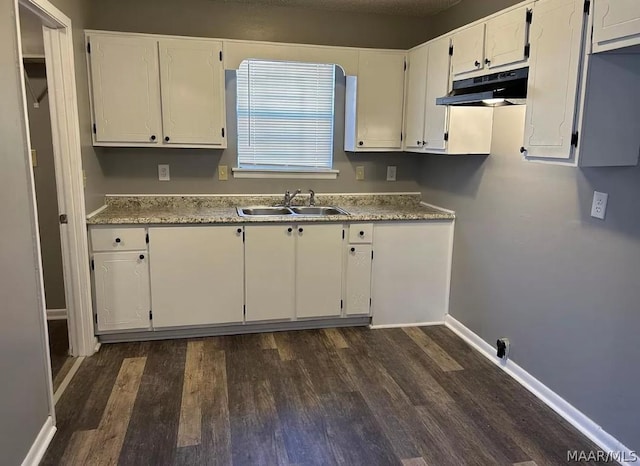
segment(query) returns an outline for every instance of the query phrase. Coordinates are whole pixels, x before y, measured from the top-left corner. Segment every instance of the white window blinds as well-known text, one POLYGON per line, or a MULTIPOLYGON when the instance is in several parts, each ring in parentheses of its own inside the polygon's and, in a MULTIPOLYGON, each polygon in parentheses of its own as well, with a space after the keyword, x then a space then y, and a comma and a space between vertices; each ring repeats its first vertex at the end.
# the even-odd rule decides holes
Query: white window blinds
POLYGON ((245 60, 240 66, 237 77, 238 167, 242 168, 266 170, 326 170, 332 168, 333 148, 335 65, 255 60, 245 60))

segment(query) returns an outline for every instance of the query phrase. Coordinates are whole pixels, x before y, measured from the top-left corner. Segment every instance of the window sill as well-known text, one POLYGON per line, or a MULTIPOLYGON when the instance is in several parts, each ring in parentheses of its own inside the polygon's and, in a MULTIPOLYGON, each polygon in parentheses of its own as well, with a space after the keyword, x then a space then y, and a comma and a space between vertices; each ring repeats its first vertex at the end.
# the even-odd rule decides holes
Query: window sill
POLYGON ((339 172, 338 170, 329 170, 315 171, 311 170, 307 171, 301 170, 282 171, 270 170, 240 168, 232 168, 233 178, 250 178, 255 179, 259 178, 266 179, 270 178, 273 179, 337 179, 339 172))

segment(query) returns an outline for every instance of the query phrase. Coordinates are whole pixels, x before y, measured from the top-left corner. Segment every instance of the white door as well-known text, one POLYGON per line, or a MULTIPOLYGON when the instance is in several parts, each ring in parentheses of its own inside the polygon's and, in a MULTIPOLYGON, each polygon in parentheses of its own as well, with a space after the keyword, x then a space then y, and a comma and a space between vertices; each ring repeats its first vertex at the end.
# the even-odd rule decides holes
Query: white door
POLYGON ((245 294, 246 312, 245 321, 250 321, 294 319, 295 313, 295 246, 294 225, 251 225, 245 227, 245 294))
POLYGON ((525 48, 528 38, 527 7, 522 7, 493 18, 486 23, 486 44, 485 49, 486 55, 485 64, 490 68, 513 64, 526 61, 525 48))
POLYGON ((424 149, 445 149, 446 145, 445 136, 447 129, 447 114, 448 110, 446 106, 436 105, 436 98, 446 95, 449 90, 450 64, 449 46, 450 42, 449 38, 444 37, 437 40, 429 44, 428 60, 427 67, 427 80, 424 128, 424 149))
POLYGON ((295 291, 296 313, 297 318, 340 316, 341 312, 342 278, 342 260, 343 226, 339 224, 326 224, 308 225, 297 225, 295 232, 297 237, 296 252, 296 286, 295 291))
POLYGON ((369 244, 355 244, 348 247, 346 266, 346 291, 345 295, 346 315, 370 314, 371 284, 372 258, 372 246, 369 244))
POLYGON ((408 64, 407 89, 405 115, 405 147, 408 149, 421 149, 423 145, 424 135, 425 105, 425 101, 427 81, 427 72, 428 46, 423 46, 408 52, 408 64))
POLYGON ((571 158, 573 151, 571 140, 575 125, 576 106, 579 66, 582 54, 583 8, 584 0, 540 0, 535 4, 534 17, 531 27, 530 39, 531 47, 524 140, 523 146, 528 157, 567 159, 571 158))
POLYGON ((465 29, 455 34, 452 38, 453 51, 452 62, 452 69, 453 75, 457 77, 464 74, 481 70, 484 68, 485 23, 483 23, 465 29))
POLYGON ((161 133, 160 98, 158 55, 158 45, 156 39, 105 35, 91 35, 89 39, 90 49, 90 68, 95 131, 94 138, 96 143, 130 143, 155 145, 160 143, 161 133))
POLYGON ((225 91, 224 71, 222 63, 222 42, 217 41, 177 40, 168 39, 159 41, 162 98, 163 144, 222 145, 224 141, 225 111, 225 91))
POLYGON ((401 139, 403 119, 404 79, 404 68, 405 56, 404 52, 360 51, 357 94, 357 129, 358 149, 399 149, 403 146, 401 139))
POLYGON ((233 323, 241 323, 243 319, 244 287, 243 266, 243 247, 242 228, 234 226, 200 226, 178 227, 165 226, 149 228, 149 236, 151 291, 154 329, 160 328, 233 323))
MULTIPOLYGON (((615 49, 617 46, 614 41, 622 39, 632 39, 632 36, 640 35, 640 2, 637 0, 598 0, 595 4, 594 8, 593 41, 595 51, 615 49)), ((623 45, 632 45, 640 43, 640 38, 633 39, 623 45)))
POLYGON ((372 294, 372 307, 373 325, 393 325, 443 322, 447 312, 448 300, 448 287, 450 271, 452 229, 453 222, 441 222, 387 223, 375 225, 375 255, 373 261, 372 294))
POLYGON ((150 299, 148 259, 146 251, 131 252, 97 253, 93 255, 94 268, 95 303, 97 318, 97 331, 105 331, 139 329, 150 329, 150 322, 149 315, 151 308, 150 299))

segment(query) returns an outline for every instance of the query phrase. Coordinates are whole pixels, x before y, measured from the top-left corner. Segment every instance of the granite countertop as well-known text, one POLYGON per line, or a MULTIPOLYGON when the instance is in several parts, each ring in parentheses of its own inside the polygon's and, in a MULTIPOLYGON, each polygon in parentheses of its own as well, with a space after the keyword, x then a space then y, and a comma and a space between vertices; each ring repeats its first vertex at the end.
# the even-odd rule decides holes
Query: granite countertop
MULTIPOLYGON (((268 216, 242 217, 237 214, 236 207, 262 206, 274 206, 282 203, 282 196, 269 195, 195 196, 106 196, 106 208, 86 218, 88 225, 138 224, 212 224, 231 223, 336 222, 408 220, 448 220, 456 218, 452 212, 423 205, 419 194, 330 195, 316 194, 316 206, 339 206, 351 215, 319 216, 268 216)), ((309 196, 302 194, 293 199, 292 206, 307 205, 309 196)))

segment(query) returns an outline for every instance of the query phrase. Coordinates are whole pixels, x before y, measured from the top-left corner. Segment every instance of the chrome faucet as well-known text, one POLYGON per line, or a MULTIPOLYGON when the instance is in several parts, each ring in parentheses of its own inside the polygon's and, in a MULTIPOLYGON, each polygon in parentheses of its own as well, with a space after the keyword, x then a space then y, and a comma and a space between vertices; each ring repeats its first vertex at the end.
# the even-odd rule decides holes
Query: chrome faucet
POLYGON ((315 206, 315 192, 311 189, 309 189, 309 206, 315 206))
POLYGON ((291 206, 291 202, 295 196, 301 193, 301 189, 297 189, 293 194, 289 191, 287 190, 284 195, 284 206, 289 207, 291 206))

